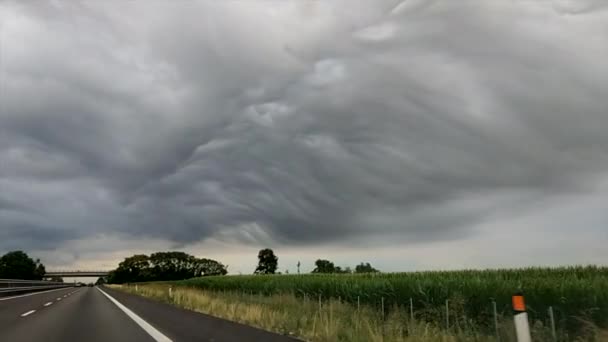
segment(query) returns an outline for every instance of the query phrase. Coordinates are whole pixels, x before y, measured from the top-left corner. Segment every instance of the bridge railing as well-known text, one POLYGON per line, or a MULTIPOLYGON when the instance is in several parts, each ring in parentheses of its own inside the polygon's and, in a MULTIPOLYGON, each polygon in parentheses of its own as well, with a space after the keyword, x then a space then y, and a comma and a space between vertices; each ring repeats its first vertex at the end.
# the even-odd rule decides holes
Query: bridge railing
POLYGON ((45 277, 77 277, 75 278, 82 277, 104 277, 108 275, 110 271, 49 271, 45 273, 45 277))
POLYGON ((0 296, 5 295, 17 293, 40 291, 60 288, 73 286, 74 284, 57 282, 47 281, 24 280, 8 279, 0 279, 0 296))

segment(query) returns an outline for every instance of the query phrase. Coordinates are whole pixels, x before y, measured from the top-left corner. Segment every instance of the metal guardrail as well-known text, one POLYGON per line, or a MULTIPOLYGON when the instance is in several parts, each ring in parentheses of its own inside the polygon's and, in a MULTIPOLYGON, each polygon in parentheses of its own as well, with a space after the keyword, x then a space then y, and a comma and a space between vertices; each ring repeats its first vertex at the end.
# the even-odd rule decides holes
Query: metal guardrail
POLYGON ((31 292, 41 290, 53 289, 73 286, 73 284, 67 283, 56 282, 46 281, 24 280, 6 279, 0 279, 0 295, 11 293, 27 292, 31 292))

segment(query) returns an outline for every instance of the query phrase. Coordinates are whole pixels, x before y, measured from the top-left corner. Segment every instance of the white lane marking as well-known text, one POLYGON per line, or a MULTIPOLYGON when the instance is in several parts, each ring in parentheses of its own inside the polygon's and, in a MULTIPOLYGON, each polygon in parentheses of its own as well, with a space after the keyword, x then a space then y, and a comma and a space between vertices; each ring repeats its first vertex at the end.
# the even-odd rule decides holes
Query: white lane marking
POLYGON ((62 298, 58 298, 55 300, 60 301, 62 300, 62 298))
POLYGON ((33 310, 29 311, 25 313, 22 314, 21 317, 26 317, 36 312, 36 310, 33 310))
POLYGON ((96 288, 103 294, 119 308, 145 331, 157 342, 172 342, 172 340, 167 337, 132 311, 122 304, 105 292, 98 287, 96 288))
POLYGON ((64 295, 64 298, 67 298, 67 295, 64 295))
POLYGON ((44 307, 47 307, 53 304, 53 302, 49 302, 45 304, 44 303, 44 307))
POLYGON ((61 289, 56 289, 39 292, 38 292, 27 294, 16 296, 4 298, 0 298, 0 301, 5 301, 9 300, 14 299, 25 297, 42 294, 51 292, 56 291, 65 290, 65 288, 59 288, 61 289))

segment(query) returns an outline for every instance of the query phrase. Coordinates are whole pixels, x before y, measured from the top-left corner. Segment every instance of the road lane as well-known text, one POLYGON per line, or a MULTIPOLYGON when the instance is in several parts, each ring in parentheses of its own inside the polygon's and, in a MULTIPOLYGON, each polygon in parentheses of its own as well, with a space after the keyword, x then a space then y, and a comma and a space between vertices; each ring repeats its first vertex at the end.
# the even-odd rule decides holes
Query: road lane
POLYGON ((293 339, 251 327, 186 310, 138 296, 102 287, 103 292, 96 288, 72 288, 4 301, 0 301, 0 341, 58 341, 114 341, 144 342, 157 341, 185 341, 242 342, 253 341, 278 342, 289 342, 293 339))
MULTIPOLYGON (((142 329, 107 298, 94 288, 82 288, 68 296, 69 292, 58 294, 53 294, 52 300, 43 300, 43 298, 36 302, 30 301, 27 310, 22 311, 16 310, 14 306, 4 311, 6 315, 10 311, 15 318, 7 326, 4 321, 0 321, 0 341, 89 341, 93 342, 102 341, 117 341, 150 342, 154 340, 142 329), (36 311, 22 318, 21 315, 35 309, 36 311), (53 302, 53 304, 45 307, 48 302, 53 302)), ((2 308, 6 302, 0 302, 2 308)))
POLYGON ((39 309, 44 304, 50 302, 55 302, 56 298, 78 290, 78 288, 65 288, 62 289, 36 293, 30 295, 11 298, 1 298, 0 303, 0 328, 12 326, 14 323, 20 319, 20 315, 31 310, 39 309))

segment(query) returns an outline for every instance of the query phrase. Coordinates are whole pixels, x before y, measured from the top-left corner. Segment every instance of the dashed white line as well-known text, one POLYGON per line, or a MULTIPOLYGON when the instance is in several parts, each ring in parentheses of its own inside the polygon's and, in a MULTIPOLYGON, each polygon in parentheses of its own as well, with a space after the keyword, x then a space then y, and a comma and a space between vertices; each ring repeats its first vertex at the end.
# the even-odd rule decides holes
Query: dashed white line
POLYGON ((47 307, 53 304, 53 302, 49 302, 45 304, 44 303, 44 307, 47 307))
POLYGON ((64 295, 64 298, 67 298, 67 295, 64 295))
POLYGON ((96 288, 111 301, 119 308, 137 324, 152 337, 155 341, 160 342, 172 342, 172 340, 170 339, 155 328, 132 311, 112 297, 103 291, 99 288, 96 288))
POLYGON ((60 301, 62 300, 62 298, 58 298, 55 300, 60 301))
POLYGON ((26 317, 36 312, 36 310, 33 310, 29 311, 25 313, 22 314, 21 317, 26 317))

